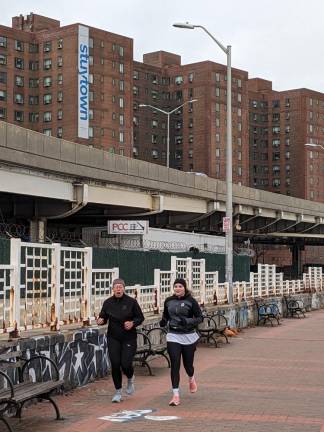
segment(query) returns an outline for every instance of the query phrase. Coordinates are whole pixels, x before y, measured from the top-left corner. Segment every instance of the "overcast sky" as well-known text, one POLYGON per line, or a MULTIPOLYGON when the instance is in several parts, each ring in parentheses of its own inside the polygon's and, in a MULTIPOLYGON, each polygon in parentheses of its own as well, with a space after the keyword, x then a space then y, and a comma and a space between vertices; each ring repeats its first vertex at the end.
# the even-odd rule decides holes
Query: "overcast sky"
POLYGON ((61 26, 78 22, 130 37, 134 39, 134 59, 142 61, 143 53, 161 50, 170 51, 181 55, 183 64, 205 60, 226 64, 226 56, 201 29, 184 30, 171 27, 174 22, 188 22, 205 26, 210 32, 225 45, 232 44, 232 66, 249 72, 249 77, 261 77, 272 81, 274 90, 283 90, 303 87, 324 92, 324 57, 322 44, 324 40, 324 1, 320 0, 154 0, 30 0, 0 0, 0 23, 11 27, 11 16, 32 12, 61 20, 61 26))

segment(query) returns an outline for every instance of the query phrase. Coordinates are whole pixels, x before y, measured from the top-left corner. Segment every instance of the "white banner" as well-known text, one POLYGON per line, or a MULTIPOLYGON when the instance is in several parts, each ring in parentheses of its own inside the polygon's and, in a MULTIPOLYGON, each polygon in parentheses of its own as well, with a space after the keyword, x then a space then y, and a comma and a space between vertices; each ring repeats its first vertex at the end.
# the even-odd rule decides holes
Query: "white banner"
POLYGON ((113 221, 108 221, 108 234, 121 234, 126 235, 130 234, 135 235, 143 235, 148 233, 149 222, 147 221, 125 220, 117 220, 113 221))
POLYGON ((89 139, 89 28, 84 26, 79 25, 78 36, 78 137, 89 139))

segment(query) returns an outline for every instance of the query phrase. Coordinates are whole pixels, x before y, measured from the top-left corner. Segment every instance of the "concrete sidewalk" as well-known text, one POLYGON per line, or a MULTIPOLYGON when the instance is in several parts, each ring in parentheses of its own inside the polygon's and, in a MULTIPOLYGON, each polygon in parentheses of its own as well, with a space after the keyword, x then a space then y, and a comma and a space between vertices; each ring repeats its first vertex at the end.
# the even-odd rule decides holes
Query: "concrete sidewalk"
POLYGON ((136 395, 127 398, 120 404, 111 404, 113 386, 110 378, 100 380, 83 388, 75 390, 68 395, 55 398, 66 420, 59 422, 53 420, 54 409, 46 402, 25 409, 21 423, 15 419, 11 422, 16 432, 61 432, 156 431, 196 431, 217 432, 221 431, 236 432, 324 432, 324 310, 307 313, 307 319, 285 319, 279 327, 259 327, 245 330, 236 338, 232 338, 229 345, 222 345, 220 349, 199 346, 196 358, 196 375, 199 388, 196 394, 189 394, 187 378, 183 375, 182 380, 181 406, 169 408, 168 403, 171 395, 169 373, 163 359, 152 362, 155 376, 150 378, 139 367, 136 377, 136 395), (128 414, 128 421, 118 423, 100 418, 123 410, 134 411, 128 414), (158 416, 174 416, 178 418, 161 421, 158 416), (140 412, 135 410, 152 410, 152 412, 140 412))

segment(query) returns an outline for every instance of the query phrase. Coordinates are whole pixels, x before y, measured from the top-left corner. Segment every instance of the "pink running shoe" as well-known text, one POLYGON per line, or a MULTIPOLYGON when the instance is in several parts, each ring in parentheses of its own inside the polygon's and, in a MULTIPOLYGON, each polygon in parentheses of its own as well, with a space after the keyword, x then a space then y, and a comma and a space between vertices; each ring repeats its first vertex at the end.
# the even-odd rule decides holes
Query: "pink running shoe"
POLYGON ((193 376, 190 380, 189 378, 189 389, 191 393, 193 393, 197 392, 197 385, 196 381, 194 377, 193 376))
POLYGON ((169 406, 176 406, 180 405, 180 399, 179 395, 173 395, 173 396, 170 402, 169 401, 169 406))

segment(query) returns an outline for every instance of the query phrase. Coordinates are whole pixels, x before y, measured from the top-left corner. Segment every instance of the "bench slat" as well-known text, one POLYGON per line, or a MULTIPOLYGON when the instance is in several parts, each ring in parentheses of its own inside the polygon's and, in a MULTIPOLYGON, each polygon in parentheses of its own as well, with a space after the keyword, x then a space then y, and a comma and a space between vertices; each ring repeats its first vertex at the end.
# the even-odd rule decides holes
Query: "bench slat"
POLYGON ((54 389, 59 387, 64 384, 64 380, 58 380, 60 381, 55 381, 39 382, 41 383, 34 382, 22 383, 14 386, 14 390, 15 394, 13 398, 11 399, 11 394, 10 390, 5 389, 5 390, 0 391, 0 400, 10 399, 17 402, 21 402, 41 395, 49 392, 54 389))
POLYGON ((0 356, 0 361, 4 360, 8 360, 14 358, 20 357, 22 356, 22 352, 20 351, 12 351, 5 353, 1 353, 0 356))

